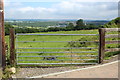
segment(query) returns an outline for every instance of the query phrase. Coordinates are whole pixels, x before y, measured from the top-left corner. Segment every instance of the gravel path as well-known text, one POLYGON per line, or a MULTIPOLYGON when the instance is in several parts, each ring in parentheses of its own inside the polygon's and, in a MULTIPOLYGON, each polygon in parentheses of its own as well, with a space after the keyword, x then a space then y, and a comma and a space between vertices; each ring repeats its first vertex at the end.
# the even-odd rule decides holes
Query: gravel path
MULTIPOLYGON (((52 73, 61 72, 70 70, 75 69, 89 67, 87 66, 69 66, 65 67, 56 67, 50 68, 52 67, 44 68, 36 68, 38 67, 34 68, 19 68, 16 74, 12 76, 15 78, 24 78, 29 77, 42 75, 52 73)), ((88 65, 91 66, 93 65, 88 65)))
MULTIPOLYGON (((74 66, 60 67, 56 67, 50 68, 52 67, 44 68, 36 68, 38 67, 34 68, 36 67, 32 68, 19 68, 17 69, 17 73, 13 75, 12 74, 13 78, 23 78, 36 76, 40 76, 41 75, 53 73, 66 71, 70 70, 83 68, 93 66, 95 65, 87 65, 85 66, 74 66)), ((106 63, 118 60, 118 56, 115 56, 110 59, 110 60, 104 62, 106 63)))
POLYGON ((90 68, 88 68, 76 71, 69 72, 56 75, 54 75, 50 76, 52 75, 45 77, 42 78, 118 78, 118 61, 116 61, 108 64, 97 66, 90 68))

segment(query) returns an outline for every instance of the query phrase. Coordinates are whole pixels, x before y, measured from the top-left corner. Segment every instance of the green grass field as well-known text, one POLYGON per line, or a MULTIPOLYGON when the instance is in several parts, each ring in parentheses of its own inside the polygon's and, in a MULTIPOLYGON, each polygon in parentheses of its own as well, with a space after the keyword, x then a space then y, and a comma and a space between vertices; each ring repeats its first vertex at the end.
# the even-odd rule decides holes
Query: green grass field
MULTIPOLYGON (((53 58, 57 60, 48 60, 44 57, 21 57, 17 58, 18 62, 21 63, 72 63, 70 62, 77 63, 87 63, 91 62, 93 63, 98 61, 96 60, 75 60, 78 59, 99 59, 96 57, 72 57, 73 56, 88 55, 98 55, 98 51, 99 43, 95 43, 85 42, 87 43, 81 42, 26 42, 29 41, 99 41, 99 36, 62 36, 49 36, 33 35, 28 35, 24 36, 17 36, 16 42, 17 41, 26 41, 24 42, 20 42, 16 43, 16 48, 45 48, 43 49, 16 49, 16 52, 20 52, 15 55, 20 56, 71 56, 71 57, 55 57, 53 58), (86 47, 90 49, 71 49, 74 48, 79 48, 82 47, 86 47), (95 51, 95 53, 88 53, 90 52, 84 53, 84 51, 95 51), (63 48, 61 49, 49 49, 50 48, 63 48), (98 49, 92 49, 88 47, 94 47, 98 49), (21 52, 28 52, 28 53, 20 53, 21 52), (71 48, 69 49, 62 49, 64 48, 71 48), (30 52, 32 52, 34 53, 29 53, 30 52), (49 48, 48 49, 44 49, 47 48, 49 48), (49 52, 51 53, 46 53, 49 52), (54 53, 57 52, 59 53, 54 53), (76 53, 77 52, 79 53, 76 53), (26 61, 27 60, 29 61, 26 61)), ((50 32, 43 32, 39 33, 40 34, 98 34, 98 30, 81 30, 77 31, 66 31, 50 32)), ((118 45, 114 44, 109 44, 105 46, 107 47, 105 48, 118 47, 118 45)), ((110 39, 105 39, 108 40, 117 40, 117 38, 108 38, 110 39)), ((9 43, 9 40, 7 35, 6 38, 6 42, 9 43)), ((32 33, 34 34, 38 34, 38 33, 32 33)), ((51 57, 46 57, 49 58, 51 57)))

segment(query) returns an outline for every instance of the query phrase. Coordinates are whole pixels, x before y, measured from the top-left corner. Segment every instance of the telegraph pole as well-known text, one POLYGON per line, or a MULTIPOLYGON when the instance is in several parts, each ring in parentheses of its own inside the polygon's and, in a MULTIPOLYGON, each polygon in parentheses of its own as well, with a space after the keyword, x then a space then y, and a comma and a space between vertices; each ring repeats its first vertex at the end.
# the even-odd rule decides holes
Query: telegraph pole
POLYGON ((2 61, 1 62, 2 64, 1 65, 4 69, 6 65, 6 59, 5 46, 5 38, 4 25, 4 0, 0 0, 0 56, 2 57, 0 57, 2 61))

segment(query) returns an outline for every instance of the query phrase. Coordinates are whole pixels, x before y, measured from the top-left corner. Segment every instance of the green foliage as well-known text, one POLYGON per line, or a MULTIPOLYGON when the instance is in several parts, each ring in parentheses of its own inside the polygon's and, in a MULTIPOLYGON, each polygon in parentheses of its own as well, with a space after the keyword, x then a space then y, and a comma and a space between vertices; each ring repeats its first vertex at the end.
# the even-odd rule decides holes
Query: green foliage
POLYGON ((73 23, 69 23, 67 27, 65 28, 68 30, 74 30, 74 26, 73 23))
POLYGON ((82 19, 79 19, 76 23, 75 29, 78 30, 86 28, 85 27, 85 25, 82 19))
POLYGON ((13 74, 10 69, 11 66, 6 66, 5 71, 4 69, 2 78, 6 80, 10 79, 11 78, 13 77, 11 75, 13 74))
POLYGON ((21 28, 17 27, 19 28, 15 28, 15 33, 33 33, 41 31, 39 29, 31 28, 21 28))
POLYGON ((118 55, 120 52, 120 51, 115 51, 117 52, 109 52, 105 54, 105 59, 109 59, 111 57, 115 55, 118 55))
POLYGON ((118 26, 120 23, 120 17, 117 18, 111 21, 104 25, 105 28, 118 28, 120 26, 118 26))
POLYGON ((41 21, 25 21, 19 22, 15 21, 11 23, 9 21, 9 24, 20 27, 45 27, 49 26, 58 25, 59 23, 55 21, 48 21, 50 22, 44 21, 45 22, 41 21))
POLYGON ((9 23, 5 23, 5 35, 8 35, 9 33, 9 29, 14 27, 10 24, 9 23))
POLYGON ((63 23, 55 22, 56 21, 52 22, 45 22, 47 21, 43 22, 33 21, 34 22, 29 21, 17 22, 15 21, 11 23, 9 22, 5 22, 5 34, 8 35, 9 35, 9 28, 13 28, 14 27, 15 28, 15 32, 18 33, 29 33, 44 32, 50 32, 54 31, 52 32, 59 31, 68 31, 77 30, 81 30, 85 29, 83 30, 97 29, 102 27, 104 26, 99 26, 92 24, 87 24, 85 25, 83 20, 82 19, 78 19, 80 20, 76 21, 76 26, 74 26, 72 22, 69 22, 68 26, 67 23, 63 23), (67 27, 52 27, 46 28, 44 27, 51 26, 56 26, 57 25, 67 25, 67 27))
MULTIPOLYGON (((75 41, 81 41, 83 42, 74 42, 74 41, 68 42, 67 47, 88 47, 92 45, 98 45, 97 41, 96 43, 86 42, 83 41, 87 41, 91 41, 91 40, 88 36, 88 38, 83 37, 75 41)), ((96 39, 95 37, 92 37, 92 40, 97 40, 96 39)))
MULTIPOLYGON (((88 47, 86 46, 90 45, 90 43, 82 42, 76 42, 70 41, 72 42, 68 42, 67 46, 72 47, 88 47)), ((76 41, 84 41, 82 40, 87 41, 87 39, 83 38, 82 38, 76 41)))
POLYGON ((88 26, 87 24, 85 29, 89 29, 87 30, 93 29, 97 29, 101 27, 99 26, 97 26, 93 24, 88 24, 88 26))
MULTIPOLYGON (((77 20, 76 22, 76 26, 72 25, 74 24, 70 22, 67 26, 68 27, 54 27, 44 28, 40 28, 40 26, 39 27, 38 29, 36 26, 37 25, 39 24, 40 25, 41 24, 39 23, 44 24, 44 26, 41 27, 44 27, 45 25, 45 23, 46 23, 46 26, 57 25, 60 23, 56 22, 33 22, 34 23, 27 21, 23 21, 21 24, 19 21, 19 23, 15 21, 12 23, 5 23, 5 34, 8 35, 9 35, 9 28, 13 28, 14 27, 15 28, 15 32, 18 33, 29 33, 44 32, 50 32, 61 31, 65 31, 80 30, 88 30, 102 28, 113 28, 118 27, 118 26, 120 22, 120 17, 117 18, 104 25, 98 25, 100 26, 92 24, 87 24, 85 25, 83 20, 81 19, 77 20), (32 27, 26 27, 26 25, 28 25, 32 27), (36 23, 36 25, 35 24, 36 23)), ((61 24, 63 24, 62 22, 61 24)))

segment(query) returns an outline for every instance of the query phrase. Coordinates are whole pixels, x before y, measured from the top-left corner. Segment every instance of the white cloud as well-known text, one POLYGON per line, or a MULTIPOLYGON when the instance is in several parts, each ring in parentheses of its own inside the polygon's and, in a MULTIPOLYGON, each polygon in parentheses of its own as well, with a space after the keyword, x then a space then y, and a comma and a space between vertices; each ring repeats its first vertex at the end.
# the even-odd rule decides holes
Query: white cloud
POLYGON ((40 7, 25 6, 23 7, 19 7, 15 8, 17 7, 11 8, 6 10, 6 15, 5 13, 6 18, 27 18, 32 19, 30 18, 37 19, 54 19, 52 18, 57 19, 66 19, 64 18, 73 19, 83 18, 86 19, 111 19, 117 17, 118 13, 117 15, 117 3, 110 2, 112 3, 104 2, 106 3, 100 2, 102 3, 94 2, 74 2, 77 1, 78 0, 73 0, 69 1, 63 1, 59 3, 53 5, 48 8, 38 6, 40 7), (74 1, 72 2, 70 1, 74 1))
POLYGON ((38 8, 30 7, 22 7, 24 8, 20 8, 16 10, 22 13, 26 13, 30 12, 34 13, 32 12, 37 13, 44 14, 42 13, 46 14, 44 13, 50 13, 48 14, 56 12, 55 11, 55 9, 49 8, 37 7, 38 8))
POLYGON ((63 2, 59 4, 58 5, 58 6, 62 6, 58 8, 58 12, 60 12, 57 14, 61 14, 63 18, 65 17, 72 18, 70 17, 75 18, 80 18, 93 19, 91 18, 99 19, 103 19, 107 18, 105 19, 110 19, 114 17, 117 17, 118 13, 117 15, 117 4, 116 6, 114 5, 118 3, 92 3, 88 2, 84 3, 80 2, 71 2, 73 3, 69 2, 65 1, 67 2, 63 2), (112 10, 109 8, 113 8, 114 6, 116 7, 112 10))
POLYGON ((18 2, 5 2, 4 5, 6 7, 13 7, 14 8, 15 7, 22 6, 22 3, 18 2))
POLYGON ((29 11, 34 11, 34 8, 30 7, 26 7, 24 8, 20 8, 17 10, 23 13, 25 13, 29 11))

